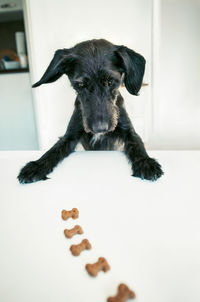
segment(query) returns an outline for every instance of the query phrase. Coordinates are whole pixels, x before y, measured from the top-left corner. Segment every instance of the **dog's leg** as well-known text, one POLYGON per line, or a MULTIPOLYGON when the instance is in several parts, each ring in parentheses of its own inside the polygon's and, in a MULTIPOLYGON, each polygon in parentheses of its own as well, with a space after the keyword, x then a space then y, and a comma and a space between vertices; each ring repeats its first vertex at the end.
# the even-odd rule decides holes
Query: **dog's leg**
POLYGON ((121 135, 124 141, 124 149, 125 153, 132 165, 132 169, 133 173, 132 176, 138 177, 149 180, 154 181, 156 180, 164 174, 159 163, 154 159, 149 157, 146 151, 143 143, 139 135, 135 131, 127 114, 124 108, 120 111, 120 118, 118 126, 120 130, 121 135))
POLYGON ((64 136, 60 138, 58 142, 38 160, 27 163, 21 170, 18 176, 19 183, 29 183, 48 179, 46 175, 53 171, 54 167, 62 160, 73 152, 82 134, 83 129, 82 128, 82 121, 79 112, 75 109, 66 132, 64 136))
POLYGON ((125 145, 125 153, 130 161, 132 165, 133 176, 138 177, 149 180, 154 181, 156 180, 163 175, 163 172, 159 163, 154 159, 149 157, 146 151, 143 143, 141 139, 137 134, 135 131, 128 131, 126 136, 125 145))

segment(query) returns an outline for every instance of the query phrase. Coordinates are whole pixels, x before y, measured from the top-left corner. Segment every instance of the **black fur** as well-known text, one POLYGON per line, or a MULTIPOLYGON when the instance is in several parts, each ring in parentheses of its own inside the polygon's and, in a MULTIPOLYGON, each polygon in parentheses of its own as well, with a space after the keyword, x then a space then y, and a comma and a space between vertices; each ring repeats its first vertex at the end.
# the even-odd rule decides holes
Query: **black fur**
POLYGON ((156 160, 149 157, 141 139, 136 133, 129 118, 124 106, 124 101, 118 89, 122 83, 124 77, 124 83, 130 94, 137 95, 141 87, 145 68, 145 59, 139 54, 124 46, 117 46, 105 40, 92 40, 80 43, 70 49, 57 50, 46 71, 39 82, 35 83, 32 87, 36 87, 44 84, 54 82, 64 74, 68 76, 71 83, 77 94, 74 111, 64 136, 48 151, 39 160, 28 163, 20 172, 18 176, 20 183, 28 183, 47 179, 47 175, 51 172, 57 164, 75 150, 77 143, 81 142, 83 146, 86 150, 112 150, 116 149, 116 145, 120 145, 124 147, 124 151, 131 163, 134 176, 153 181, 160 177, 163 173, 160 165, 156 160))

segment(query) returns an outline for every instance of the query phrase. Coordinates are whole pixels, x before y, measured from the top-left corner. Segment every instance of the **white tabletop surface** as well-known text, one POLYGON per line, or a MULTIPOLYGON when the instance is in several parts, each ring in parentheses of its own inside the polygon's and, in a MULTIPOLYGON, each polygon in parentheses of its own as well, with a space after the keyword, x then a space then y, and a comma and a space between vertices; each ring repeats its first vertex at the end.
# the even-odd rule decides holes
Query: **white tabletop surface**
POLYGON ((0 279, 0 302, 105 302, 108 296, 115 294, 118 284, 123 282, 136 292, 137 297, 134 301, 147 302, 200 302, 200 151, 150 151, 150 155, 158 159, 166 174, 156 182, 150 182, 131 177, 130 167, 123 153, 119 152, 76 152, 66 159, 56 168, 47 181, 24 185, 20 185, 16 179, 19 169, 27 162, 40 156, 42 152, 0 152, 0 279), (85 264, 95 262, 99 256, 106 257, 112 269, 106 273, 101 272, 97 278, 90 277, 85 270, 85 264), (83 238, 88 238, 92 245, 92 251, 85 251, 78 257, 72 256, 69 250, 71 243, 79 243, 83 238), (61 210, 76 207, 80 210, 80 218, 76 220, 62 221, 61 210), (68 240, 64 237, 63 230, 74 226, 80 223, 85 233, 68 240))

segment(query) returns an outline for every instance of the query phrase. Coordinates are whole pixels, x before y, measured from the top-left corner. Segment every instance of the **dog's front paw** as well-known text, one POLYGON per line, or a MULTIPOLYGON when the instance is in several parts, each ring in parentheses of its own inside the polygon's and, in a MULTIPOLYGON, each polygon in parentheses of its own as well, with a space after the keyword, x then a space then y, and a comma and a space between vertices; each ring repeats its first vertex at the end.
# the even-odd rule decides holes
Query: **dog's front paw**
POLYGON ((146 179, 148 180, 155 181, 164 174, 161 168, 161 166, 155 159, 148 157, 146 158, 141 158, 135 161, 134 162, 132 169, 133 169, 133 174, 132 176, 138 177, 142 179, 146 179))
POLYGON ((33 161, 28 163, 21 169, 21 170, 17 178, 18 178, 19 182, 24 184, 27 183, 35 182, 40 180, 44 180, 48 179, 46 176, 47 172, 44 165, 37 162, 38 161, 33 161))

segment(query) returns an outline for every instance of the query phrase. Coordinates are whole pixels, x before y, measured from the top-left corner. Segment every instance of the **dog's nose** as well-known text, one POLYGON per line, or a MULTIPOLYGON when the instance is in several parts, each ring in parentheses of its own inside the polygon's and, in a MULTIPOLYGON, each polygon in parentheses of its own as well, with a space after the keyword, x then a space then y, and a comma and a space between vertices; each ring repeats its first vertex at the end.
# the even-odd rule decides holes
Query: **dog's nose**
POLYGON ((108 123, 104 122, 100 122, 96 124, 95 124, 92 129, 94 133, 102 133, 107 131, 108 129, 108 123))

